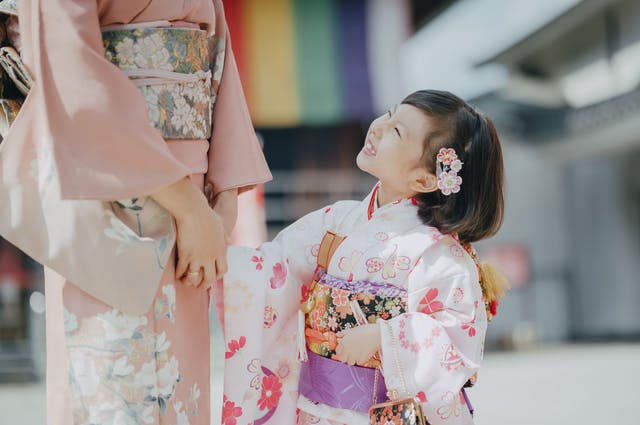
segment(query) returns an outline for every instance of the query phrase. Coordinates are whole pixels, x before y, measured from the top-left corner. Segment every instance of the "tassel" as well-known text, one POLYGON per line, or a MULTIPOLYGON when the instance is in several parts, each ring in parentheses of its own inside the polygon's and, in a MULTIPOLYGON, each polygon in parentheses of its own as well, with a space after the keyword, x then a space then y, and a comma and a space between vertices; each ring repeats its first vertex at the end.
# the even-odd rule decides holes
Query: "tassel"
POLYGON ((300 362, 304 362, 308 361, 308 357, 306 344, 305 331, 305 317, 304 313, 300 310, 298 310, 298 333, 297 337, 298 359, 300 362))
POLYGON ((499 301, 510 287, 508 281, 504 275, 491 264, 483 261, 479 265, 483 290, 487 302, 490 303, 499 301))

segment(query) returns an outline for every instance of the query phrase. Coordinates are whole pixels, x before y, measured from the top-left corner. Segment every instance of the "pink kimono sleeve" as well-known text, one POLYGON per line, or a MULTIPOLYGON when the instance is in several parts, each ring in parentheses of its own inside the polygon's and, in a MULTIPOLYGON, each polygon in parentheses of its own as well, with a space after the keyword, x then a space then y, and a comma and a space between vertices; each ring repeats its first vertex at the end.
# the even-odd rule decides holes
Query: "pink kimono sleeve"
POLYGON ((147 114, 146 104, 140 92, 118 68, 105 59, 96 0, 32 0, 20 2, 20 22, 23 41, 23 57, 35 80, 34 86, 7 139, 35 136, 38 140, 51 144, 62 196, 66 199, 93 199, 110 200, 134 197, 149 194, 190 174, 191 170, 174 157, 158 131, 151 126, 147 114))
POLYGON ((408 286, 408 312, 387 321, 379 321, 380 325, 384 377, 388 389, 398 389, 401 397, 416 396, 421 399, 425 416, 431 424, 472 424, 471 415, 461 390, 466 382, 480 367, 487 321, 475 264, 452 239, 447 238, 427 249, 409 277, 408 286), (405 385, 408 395, 403 392, 405 385))
POLYGON ((214 195, 222 191, 234 188, 238 188, 242 191, 250 189, 257 184, 269 181, 272 177, 263 155, 262 149, 255 133, 247 106, 224 17, 224 12, 220 0, 214 0, 217 18, 216 23, 216 31, 225 31, 226 36, 225 53, 225 59, 213 117, 213 130, 210 143, 208 172, 206 179, 208 184, 212 185, 214 195))

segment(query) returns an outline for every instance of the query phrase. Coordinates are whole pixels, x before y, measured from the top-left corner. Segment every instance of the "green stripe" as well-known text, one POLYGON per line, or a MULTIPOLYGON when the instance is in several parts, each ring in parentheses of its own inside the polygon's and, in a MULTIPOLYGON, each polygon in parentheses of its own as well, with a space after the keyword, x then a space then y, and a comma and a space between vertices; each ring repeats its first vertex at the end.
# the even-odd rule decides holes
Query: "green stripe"
POLYGON ((294 0, 294 9, 296 37, 296 62, 298 70, 299 95, 301 107, 301 119, 303 124, 326 124, 338 121, 343 117, 343 103, 340 84, 339 51, 337 47, 338 25, 336 0, 294 0))

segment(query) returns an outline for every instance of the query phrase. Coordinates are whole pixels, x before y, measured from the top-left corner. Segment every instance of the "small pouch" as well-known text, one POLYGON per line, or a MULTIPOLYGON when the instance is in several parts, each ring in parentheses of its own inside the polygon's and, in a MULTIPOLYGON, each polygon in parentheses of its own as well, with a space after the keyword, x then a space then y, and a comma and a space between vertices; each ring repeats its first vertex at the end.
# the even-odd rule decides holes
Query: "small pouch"
MULTIPOLYGON (((369 421, 370 425, 429 425, 423 413, 420 400, 416 397, 399 398, 398 390, 389 390, 387 393, 391 400, 377 404, 374 398, 374 403, 369 409, 369 421)), ((395 337, 389 324, 384 322, 388 329, 391 337, 392 350, 394 354, 398 373, 402 383, 404 393, 408 394, 407 386, 404 377, 403 371, 397 351, 395 337)), ((376 388, 373 393, 376 394, 376 388)), ((378 381, 376 378, 376 386, 378 381)))
POLYGON ((371 406, 369 410, 370 424, 373 425, 428 425, 422 413, 422 409, 419 400, 414 398, 404 398, 406 399, 392 400, 382 403, 378 403, 371 406))

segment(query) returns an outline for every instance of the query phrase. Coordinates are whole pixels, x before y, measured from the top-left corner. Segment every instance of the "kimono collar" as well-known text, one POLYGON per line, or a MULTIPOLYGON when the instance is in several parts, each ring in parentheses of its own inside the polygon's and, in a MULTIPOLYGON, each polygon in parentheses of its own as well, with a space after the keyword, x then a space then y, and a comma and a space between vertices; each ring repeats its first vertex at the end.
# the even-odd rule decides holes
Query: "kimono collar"
POLYGON ((410 205, 417 206, 417 202, 415 198, 403 198, 392 202, 381 207, 378 207, 378 193, 380 186, 380 181, 374 187, 369 195, 369 199, 367 211, 367 216, 368 220, 372 219, 374 213, 380 210, 385 210, 391 207, 402 204, 403 205, 410 205))

